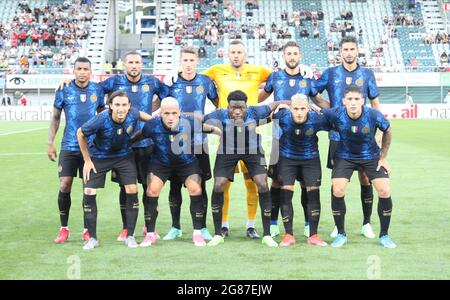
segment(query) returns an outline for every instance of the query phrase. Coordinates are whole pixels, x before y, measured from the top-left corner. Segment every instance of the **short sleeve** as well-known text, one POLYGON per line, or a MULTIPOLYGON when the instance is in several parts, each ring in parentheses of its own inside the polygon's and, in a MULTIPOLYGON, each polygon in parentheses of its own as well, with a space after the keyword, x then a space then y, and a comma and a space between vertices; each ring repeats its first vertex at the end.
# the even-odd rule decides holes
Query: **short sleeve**
POLYGON ((271 74, 272 72, 271 70, 266 67, 261 66, 260 69, 260 83, 266 82, 271 74))
POLYGON ((264 119, 270 116, 270 115, 272 111, 268 105, 262 105, 258 106, 254 106, 250 107, 253 109, 255 119, 264 119))
POLYGON ((84 136, 88 137, 96 133, 101 126, 102 126, 104 118, 104 113, 103 113, 95 116, 81 126, 81 131, 83 132, 84 136))
POLYGON ((381 112, 374 110, 373 110, 376 117, 376 124, 379 129, 384 132, 385 131, 390 127, 390 123, 384 116, 381 112))
POLYGON ((213 66, 212 66, 203 72, 203 74, 207 76, 212 80, 214 81, 216 79, 215 75, 216 73, 215 69, 215 65, 213 66))
POLYGON ((319 92, 317 88, 317 80, 313 79, 312 79, 308 82, 310 82, 310 89, 309 96, 311 97, 315 97, 319 92))
POLYGON ((218 98, 217 90, 215 85, 213 81, 208 77, 206 77, 206 81, 208 86, 208 95, 207 95, 210 100, 214 100, 218 98))
POLYGON ((155 87, 155 92, 158 96, 161 100, 162 99, 166 98, 169 94, 169 87, 160 81, 159 79, 155 78, 154 77, 155 87))
POLYGON ((105 94, 111 93, 115 91, 113 90, 114 86, 114 82, 116 77, 115 76, 111 76, 105 80, 99 83, 99 84, 102 88, 105 94))
POLYGON ((264 91, 268 93, 272 93, 273 91, 273 78, 275 73, 272 73, 268 78, 265 85, 264 90, 264 91))
POLYGON ((64 105, 64 94, 63 90, 59 88, 56 92, 55 94, 54 107, 60 110, 62 110, 64 105))
POLYGON ((98 99, 97 100, 97 108, 103 108, 105 105, 105 94, 103 90, 104 89, 99 86, 98 87, 96 90, 98 99))
POLYGON ((326 69, 322 74, 320 78, 315 82, 315 89, 317 93, 321 93, 326 89, 328 84, 329 76, 330 69, 326 69))
POLYGON ((368 74, 368 97, 371 101, 379 96, 378 89, 376 82, 376 79, 373 71, 369 69, 367 70, 368 74))

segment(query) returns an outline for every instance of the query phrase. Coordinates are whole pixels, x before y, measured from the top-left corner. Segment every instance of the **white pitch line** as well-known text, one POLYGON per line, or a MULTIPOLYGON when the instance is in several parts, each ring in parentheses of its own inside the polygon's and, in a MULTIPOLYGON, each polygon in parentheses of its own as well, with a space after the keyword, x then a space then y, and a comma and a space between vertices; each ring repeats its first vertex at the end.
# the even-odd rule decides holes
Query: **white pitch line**
POLYGON ((45 127, 41 127, 25 130, 13 131, 4 133, 0 133, 0 136, 4 136, 11 135, 15 134, 24 133, 35 131, 36 131, 44 129, 48 129, 49 127, 47 126, 45 127))
POLYGON ((31 155, 45 155, 48 153, 42 152, 31 152, 27 153, 0 153, 0 156, 14 156, 31 155))

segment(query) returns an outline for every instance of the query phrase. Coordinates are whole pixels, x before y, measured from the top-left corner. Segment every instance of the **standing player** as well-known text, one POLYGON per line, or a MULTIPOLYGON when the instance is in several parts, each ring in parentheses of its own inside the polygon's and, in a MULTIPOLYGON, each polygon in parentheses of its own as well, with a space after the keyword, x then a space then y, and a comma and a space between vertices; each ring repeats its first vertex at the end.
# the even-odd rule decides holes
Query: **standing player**
POLYGON ((335 130, 337 130, 341 138, 336 150, 335 162, 332 173, 332 211, 338 233, 331 246, 340 247, 347 243, 347 239, 344 227, 346 208, 344 199, 345 195, 345 190, 354 170, 363 170, 377 191, 379 197, 378 206, 378 212, 380 220, 380 242, 382 246, 395 249, 396 245, 389 236, 388 232, 392 211, 392 202, 390 190, 389 175, 391 171, 387 160, 387 156, 392 137, 392 131, 389 123, 380 112, 371 108, 364 106, 364 95, 358 86, 349 86, 344 92, 343 102, 344 106, 322 110, 323 113, 335 130), (377 129, 383 131, 381 151, 375 140, 377 129))
MULTIPOLYGON (((356 85, 361 88, 365 104, 367 97, 370 101, 372 108, 380 110, 380 104, 378 98, 378 91, 374 74, 372 70, 362 67, 357 64, 358 52, 358 45, 355 37, 351 36, 345 36, 340 43, 340 51, 342 58, 342 64, 325 70, 317 82, 317 89, 320 94, 325 90, 327 91, 332 108, 343 106, 342 101, 345 89, 349 86, 356 85)), ((363 170, 358 172, 361 188, 361 200, 364 218, 361 233, 368 238, 376 238, 370 223, 373 203, 373 192, 371 184, 363 170)), ((340 140, 339 134, 335 131, 330 131, 329 136, 330 141, 327 167, 333 169, 334 157, 336 148, 340 140)), ((336 226, 330 236, 336 237, 337 231, 336 226)), ((318 94, 317 98, 321 98, 318 94)))
MULTIPOLYGON (((58 89, 55 96, 53 115, 48 135, 48 156, 50 160, 55 161, 57 154, 56 148, 54 144, 54 140, 59 128, 62 110, 64 110, 66 124, 62 141, 58 164, 58 173, 60 181, 60 187, 58 197, 58 203, 61 226, 60 232, 54 241, 56 243, 63 243, 68 239, 69 235, 68 221, 71 204, 71 191, 73 179, 76 175, 78 170, 80 178, 82 175, 83 161, 76 135, 77 129, 105 107, 103 89, 96 83, 89 81, 91 76, 91 63, 87 58, 81 57, 76 59, 74 66, 74 73, 75 79, 71 81, 67 87, 58 89)), ((83 233, 83 239, 86 240, 90 238, 85 223, 85 229, 83 233)))
MULTIPOLYGON (((302 58, 302 54, 300 48, 295 41, 288 41, 283 48, 283 58, 285 62, 286 69, 274 72, 270 75, 263 90, 259 93, 259 101, 261 102, 268 98, 273 92, 274 96, 274 101, 289 100, 293 95, 298 94, 308 95, 312 97, 316 96, 317 92, 315 88, 315 80, 304 77, 305 72, 301 70, 300 62, 302 58)), ((269 175, 272 179, 271 191, 270 189, 272 203, 271 226, 271 234, 273 237, 278 235, 279 231, 277 223, 280 204, 280 184, 273 175, 276 171, 279 153, 278 148, 279 144, 280 132, 275 123, 273 123, 273 136, 272 149, 269 170, 269 175)), ((310 237, 307 204, 307 190, 300 177, 301 187, 301 204, 303 208, 305 221, 304 235, 310 237)), ((328 102, 318 98, 316 104, 323 108, 330 107, 328 102)))
POLYGON ((258 188, 259 201, 264 232, 262 242, 268 246, 273 247, 279 246, 270 235, 270 222, 271 206, 270 195, 267 182, 267 170, 263 150, 261 146, 260 137, 256 132, 259 121, 268 118, 272 112, 281 104, 287 103, 281 101, 273 102, 268 105, 247 107, 247 96, 240 90, 231 92, 228 96, 228 108, 217 110, 205 116, 205 120, 216 126, 223 128, 223 133, 217 156, 216 157, 214 171, 214 186, 211 205, 215 231, 215 235, 208 245, 215 246, 224 242, 221 230, 222 216, 222 212, 224 201, 224 192, 228 181, 233 181, 234 177, 234 170, 238 162, 242 161, 246 164, 250 176, 258 188))
POLYGON ((301 178, 307 194, 307 203, 306 204, 307 214, 310 226, 309 230, 308 243, 313 245, 326 246, 327 244, 318 237, 317 232, 321 209, 320 200, 321 168, 318 146, 318 141, 317 132, 323 130, 330 131, 330 125, 324 117, 313 111, 309 111, 307 96, 300 94, 296 94, 292 98, 290 109, 283 109, 273 115, 274 123, 278 123, 281 132, 280 141, 280 158, 277 165, 276 171, 273 176, 281 186, 279 193, 281 211, 286 234, 284 235, 280 246, 290 246, 296 243, 293 233, 293 219, 294 213, 292 202, 295 180, 301 178))
POLYGON ((203 129, 209 132, 214 132, 220 136, 221 130, 205 124, 202 129, 201 121, 194 122, 194 119, 180 115, 180 108, 177 100, 171 97, 167 97, 162 100, 161 105, 161 116, 147 122, 144 127, 141 134, 137 134, 136 139, 144 137, 151 138, 154 143, 154 151, 151 157, 149 169, 149 186, 146 192, 148 204, 145 209, 147 233, 140 247, 147 247, 156 243, 155 225, 158 214, 158 199, 165 182, 169 178, 177 178, 179 182, 183 183, 188 190, 191 200, 191 204, 190 209, 194 228, 193 237, 193 241, 196 246, 205 246, 206 242, 201 232, 204 220, 204 208, 203 204, 201 170, 196 155, 192 153, 191 146, 197 133, 201 134, 203 129))
MULTIPOLYGON (((238 40, 230 41, 228 52, 229 64, 218 64, 211 67, 203 73, 210 77, 215 83, 217 87, 219 96, 218 108, 223 109, 227 108, 228 104, 227 98, 231 91, 238 89, 244 92, 248 98, 247 105, 256 105, 258 102, 258 94, 259 86, 266 81, 272 71, 264 67, 245 63, 246 57, 246 50, 244 44, 238 40)), ((255 229, 255 221, 257 209, 257 191, 256 186, 248 172, 245 165, 242 161, 240 165, 244 175, 245 184, 247 191, 247 228, 246 235, 250 238, 257 239, 259 236, 255 229)), ((230 196, 229 192, 231 183, 227 182, 224 191, 223 221, 222 228, 222 234, 224 237, 228 236, 229 227, 228 218, 229 202, 230 196)))
MULTIPOLYGON (((167 96, 169 89, 156 78, 152 76, 142 74, 142 58, 140 54, 136 52, 129 52, 124 57, 124 62, 126 74, 115 75, 100 83, 104 89, 105 93, 109 93, 120 90, 126 92, 131 101, 131 106, 140 111, 150 114, 155 110, 156 106, 152 107, 153 101, 156 94, 161 99, 167 96)), ((143 200, 145 203, 145 192, 147 188, 147 183, 146 179, 147 171, 147 166, 152 150, 152 143, 150 139, 145 139, 135 143, 132 146, 134 154, 138 181, 142 185, 144 193, 143 200)), ((117 241, 122 241, 127 237, 126 226, 126 193, 124 187, 121 185, 119 198, 123 227, 117 241)), ((142 130, 144 123, 139 121, 137 126, 135 131, 142 130)), ((112 180, 118 182, 119 180, 114 174, 112 180)), ((147 230, 144 227, 144 236, 147 230)), ((144 209, 146 204, 144 203, 144 209)))
POLYGON ((126 198, 126 217, 127 221, 126 228, 128 233, 124 243, 130 248, 138 247, 134 237, 134 231, 138 215, 138 208, 139 204, 137 196, 136 175, 136 169, 131 148, 131 136, 139 121, 148 121, 151 116, 132 107, 126 92, 116 91, 109 96, 108 103, 109 109, 97 115, 77 130, 77 137, 85 163, 83 170, 84 190, 83 203, 85 219, 90 237, 83 247, 86 251, 98 247, 96 227, 97 223, 97 209, 96 200, 97 188, 104 188, 106 172, 114 169, 118 176, 119 182, 125 188, 126 198), (91 135, 94 139, 89 150, 87 140, 91 135))
MULTIPOLYGON (((181 73, 179 73, 176 81, 172 83, 169 89, 169 95, 178 101, 181 112, 194 113, 204 115, 205 111, 206 98, 209 98, 217 107, 217 101, 218 95, 214 84, 208 76, 196 73, 198 61, 198 54, 196 49, 192 47, 186 47, 181 50, 181 73)), ((193 152, 196 156, 202 172, 202 200, 204 209, 201 231, 203 238, 209 241, 212 237, 206 227, 206 222, 208 199, 206 188, 206 181, 211 178, 211 171, 208 150, 208 142, 205 135, 200 134, 196 134, 194 142, 194 147, 193 152)), ((172 218, 172 227, 163 240, 172 240, 182 235, 180 223, 180 215, 182 199, 181 189, 183 184, 175 177, 171 179, 169 198, 170 209, 172 218)))

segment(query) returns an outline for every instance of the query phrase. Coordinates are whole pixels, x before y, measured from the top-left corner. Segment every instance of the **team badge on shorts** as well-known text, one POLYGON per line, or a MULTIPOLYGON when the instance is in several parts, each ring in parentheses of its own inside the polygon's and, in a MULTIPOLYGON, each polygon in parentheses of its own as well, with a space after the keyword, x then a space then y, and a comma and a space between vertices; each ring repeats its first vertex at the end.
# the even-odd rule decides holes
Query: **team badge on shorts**
POLYGON ((91 95, 90 97, 90 101, 93 103, 97 101, 97 96, 95 95, 91 95))
POLYGON ((198 86, 196 89, 197 94, 201 94, 205 91, 204 90, 203 86, 198 86))
POLYGON ((310 128, 306 131, 306 135, 309 136, 310 136, 314 134, 314 130, 311 128, 310 128))
POLYGON ((346 83, 347 85, 351 85, 353 78, 351 77, 346 77, 346 83))
POLYGON ((367 134, 370 132, 370 128, 366 126, 362 129, 362 133, 367 134))
POLYGON ((134 128, 133 125, 132 125, 128 126, 128 128, 126 130, 127 133, 130 134, 131 134, 134 128))
POLYGON ((144 92, 148 92, 150 88, 148 88, 150 87, 146 84, 142 86, 142 91, 144 92))
POLYGON ((138 92, 138 86, 137 85, 133 85, 131 88, 131 91, 135 93, 138 92))
POLYGON ((59 165, 58 168, 58 172, 61 173, 63 169, 62 165, 59 165))
POLYGON ((192 86, 186 86, 186 88, 185 89, 187 94, 191 94, 193 89, 192 90, 192 86))
POLYGON ((86 98, 86 94, 80 94, 80 101, 82 102, 86 102, 87 96, 86 98))
POLYGON ((355 82, 357 86, 361 87, 362 86, 364 82, 362 78, 358 78, 360 79, 356 80, 356 82, 355 82))
POLYGON ((306 80, 301 80, 299 84, 300 84, 300 87, 304 88, 308 85, 307 84, 306 80))
POLYGON ((289 83, 290 87, 294 87, 296 82, 296 80, 294 79, 289 79, 289 83))

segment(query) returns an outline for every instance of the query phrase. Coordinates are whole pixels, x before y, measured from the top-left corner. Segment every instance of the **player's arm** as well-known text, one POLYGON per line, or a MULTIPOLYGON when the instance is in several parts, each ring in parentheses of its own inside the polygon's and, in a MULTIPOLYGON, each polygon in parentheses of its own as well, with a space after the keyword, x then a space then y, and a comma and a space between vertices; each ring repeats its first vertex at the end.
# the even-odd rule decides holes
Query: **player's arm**
POLYGON ((272 102, 268 104, 269 107, 272 112, 276 110, 278 108, 289 108, 291 101, 287 100, 282 100, 284 101, 278 101, 272 102))
POLYGON ((142 140, 143 138, 144 140, 144 136, 141 129, 140 131, 139 131, 131 138, 131 142, 134 143, 142 140))
POLYGON ((392 130, 390 126, 386 131, 384 131, 382 138, 382 144, 380 154, 380 159, 378 163, 377 171, 381 168, 379 167, 384 167, 390 176, 391 170, 391 169, 387 161, 387 155, 391 144, 392 136, 392 130))
POLYGON ((258 97, 258 103, 260 103, 266 100, 272 93, 273 92, 268 92, 263 89, 259 92, 258 97))
POLYGON ((93 171, 94 173, 98 173, 97 172, 89 154, 88 146, 86 138, 81 128, 80 127, 77 131, 77 138, 84 161, 83 174, 83 180, 85 184, 90 178, 90 172, 93 171))
POLYGON ((213 126, 209 124, 204 123, 202 126, 203 127, 203 131, 204 133, 213 134, 220 136, 222 135, 222 130, 219 128, 215 126, 213 126))
POLYGON ((60 125, 62 110, 58 109, 59 108, 54 108, 53 113, 53 115, 48 134, 48 148, 47 152, 48 156, 51 161, 55 161, 57 156, 57 152, 56 148, 54 144, 54 140, 60 125))
POLYGON ((145 122, 153 118, 152 115, 145 113, 146 112, 139 111, 139 118, 140 120, 145 122))
MULTIPOLYGON (((381 105, 378 97, 375 98, 370 100, 371 106, 372 108, 377 110, 377 111, 381 112, 381 105)), ((378 131, 375 137, 377 143, 381 148, 382 143, 383 133, 381 130, 379 133, 378 131)))
POLYGON ((314 96, 310 96, 311 100, 315 103, 314 104, 321 108, 330 108, 330 102, 321 97, 321 94, 319 93, 314 96))

